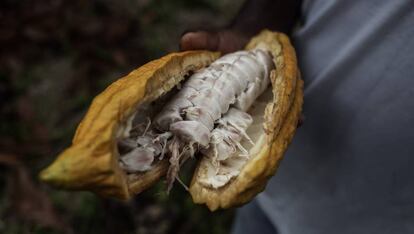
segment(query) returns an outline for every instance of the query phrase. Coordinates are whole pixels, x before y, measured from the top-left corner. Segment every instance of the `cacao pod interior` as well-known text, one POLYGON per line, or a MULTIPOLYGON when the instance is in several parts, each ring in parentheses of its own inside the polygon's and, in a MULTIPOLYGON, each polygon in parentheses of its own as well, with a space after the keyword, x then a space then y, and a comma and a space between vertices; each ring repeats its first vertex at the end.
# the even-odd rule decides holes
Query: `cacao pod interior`
MULTIPOLYGON (((140 110, 134 118, 134 113, 145 105, 153 102, 171 91, 175 92, 173 88, 183 80, 184 76, 209 64, 218 57, 217 53, 198 51, 190 51, 170 54, 158 60, 153 61, 139 68, 111 85, 102 93, 95 98, 87 114, 78 127, 71 147, 64 151, 53 164, 41 173, 41 179, 54 185, 70 189, 91 190, 101 195, 123 199, 127 199, 149 187, 160 179, 166 172, 169 165, 167 158, 155 163, 151 170, 142 173, 126 174, 120 167, 117 140, 128 132, 133 119, 149 113, 142 114, 140 110)), ((251 157, 241 169, 240 174, 226 185, 216 189, 203 183, 203 178, 208 177, 208 162, 205 158, 201 159, 192 179, 190 190, 194 203, 205 203, 212 210, 243 204, 251 199, 259 192, 263 190, 268 179, 274 174, 282 156, 293 136, 300 115, 302 103, 302 84, 296 62, 295 52, 286 35, 265 30, 249 42, 246 49, 260 48, 271 52, 276 69, 271 72, 271 86, 257 101, 253 108, 249 111, 254 117, 254 123, 248 130, 249 135, 255 142, 255 146, 250 149, 251 157)), ((156 105, 163 106, 161 98, 156 105)), ((248 144, 243 145, 247 148, 252 147, 248 144)))
POLYGON ((283 34, 267 31, 265 30, 251 40, 245 49, 261 48, 271 52, 273 56, 273 61, 275 65, 275 69, 271 74, 271 92, 266 93, 258 99, 259 101, 266 100, 263 102, 264 109, 251 110, 257 124, 252 126, 260 126, 257 130, 253 127, 249 130, 259 135, 256 141, 255 146, 251 151, 252 156, 249 160, 243 167, 238 176, 234 178, 231 182, 222 187, 215 189, 203 184, 201 179, 206 177, 208 173, 209 161, 204 158, 201 159, 195 172, 190 187, 190 192, 195 203, 206 204, 210 210, 215 210, 219 208, 227 208, 244 204, 249 201, 261 191, 264 189, 269 178, 273 176, 296 130, 302 108, 303 98, 303 83, 297 66, 297 62, 295 52, 287 36, 283 34), (263 123, 260 127, 261 118, 263 118, 263 123), (259 116, 253 114, 259 112, 259 116))
MULTIPOLYGON (((131 129, 137 129, 137 125, 141 127, 140 131, 138 131, 134 134, 140 136, 147 131, 155 115, 159 113, 167 102, 179 91, 177 87, 187 80, 183 79, 179 84, 169 91, 165 93, 153 102, 139 104, 137 111, 130 116, 124 123, 119 126, 117 133, 117 138, 118 142, 122 142, 122 140, 131 136, 131 129)), ((253 118, 253 122, 247 130, 247 134, 255 144, 253 145, 245 138, 241 141, 241 145, 249 152, 249 155, 256 155, 260 148, 265 142, 265 136, 263 127, 264 117, 264 111, 267 103, 272 100, 272 90, 269 86, 264 93, 257 98, 248 112, 253 118)), ((226 184, 230 181, 230 178, 226 178, 225 181, 217 181, 217 177, 223 177, 221 176, 216 176, 215 173, 219 168, 211 163, 207 167, 205 178, 199 178, 204 185, 214 188, 220 187, 226 184)), ((232 157, 222 162, 223 164, 220 168, 226 170, 230 170, 232 174, 238 174, 243 166, 247 161, 248 157, 232 157)), ((164 168, 168 158, 161 160, 155 159, 152 163, 152 168, 141 172, 134 172, 128 173, 129 180, 132 184, 134 180, 143 180, 140 177, 148 171, 155 169, 156 170, 160 167, 164 168)), ((117 152, 118 158, 121 154, 118 150, 117 152)), ((204 156, 198 152, 199 158, 204 156)), ((120 148, 118 144, 118 149, 120 148)))

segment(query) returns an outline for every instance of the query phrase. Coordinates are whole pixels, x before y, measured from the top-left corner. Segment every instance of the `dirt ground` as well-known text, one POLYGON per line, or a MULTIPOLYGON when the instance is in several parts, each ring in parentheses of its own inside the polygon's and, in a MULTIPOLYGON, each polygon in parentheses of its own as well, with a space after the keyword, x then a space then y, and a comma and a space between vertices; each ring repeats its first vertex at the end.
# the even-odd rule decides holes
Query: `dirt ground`
MULTIPOLYGON (((180 36, 185 30, 206 27, 214 28, 223 26, 235 15, 243 0, 121 0, 117 1, 101 0, 94 1, 72 0, 2 0, 0 4, 0 233, 137 233, 141 234, 170 233, 228 233, 232 221, 234 210, 228 210, 211 213, 203 206, 194 205, 189 194, 179 185, 167 197, 163 182, 127 203, 100 198, 89 192, 70 192, 56 190, 36 180, 38 172, 54 159, 59 152, 69 145, 76 127, 94 96, 115 80, 143 63, 177 49, 180 36)), ((191 175, 185 173, 181 176, 188 181, 191 175)))

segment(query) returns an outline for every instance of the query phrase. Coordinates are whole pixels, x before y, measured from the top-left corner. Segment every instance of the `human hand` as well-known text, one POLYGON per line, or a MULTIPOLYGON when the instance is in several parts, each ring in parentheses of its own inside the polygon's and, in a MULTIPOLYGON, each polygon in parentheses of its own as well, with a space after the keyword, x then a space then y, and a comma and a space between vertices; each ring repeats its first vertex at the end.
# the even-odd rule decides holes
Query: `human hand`
POLYGON ((224 30, 222 31, 211 32, 205 31, 200 31, 188 32, 184 34, 181 38, 180 43, 180 50, 202 50, 200 49, 215 51, 219 51, 224 54, 232 52, 239 50, 243 48, 247 42, 247 37, 237 32, 229 30, 224 30))

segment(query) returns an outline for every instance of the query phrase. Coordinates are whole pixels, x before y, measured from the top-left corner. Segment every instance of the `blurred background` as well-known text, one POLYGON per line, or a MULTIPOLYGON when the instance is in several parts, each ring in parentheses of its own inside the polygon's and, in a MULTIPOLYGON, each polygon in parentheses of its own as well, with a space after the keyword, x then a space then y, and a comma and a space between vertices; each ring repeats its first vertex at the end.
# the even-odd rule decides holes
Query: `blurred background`
MULTIPOLYGON (((37 173, 55 158, 57 154, 69 145, 77 125, 85 113, 93 97, 118 78, 148 61, 177 50, 180 36, 185 30, 203 27, 215 28, 225 25, 234 17, 244 0, 119 0, 115 1, 103 0, 92 1, 78 0, 1 0, 0 6, 0 233, 146 233, 228 233, 233 218, 234 210, 228 210, 211 213, 204 206, 194 205, 189 194, 177 184, 171 194, 166 196, 163 182, 127 203, 98 197, 91 193, 59 191, 37 181, 37 173)), ((184 172, 181 176, 188 180, 192 174, 184 172)))

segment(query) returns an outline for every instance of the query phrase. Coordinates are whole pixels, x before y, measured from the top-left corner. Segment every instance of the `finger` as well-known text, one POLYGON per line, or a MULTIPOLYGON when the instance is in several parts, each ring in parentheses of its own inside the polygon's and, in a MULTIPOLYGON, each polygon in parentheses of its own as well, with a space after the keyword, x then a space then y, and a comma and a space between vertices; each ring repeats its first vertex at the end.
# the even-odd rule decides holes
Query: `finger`
POLYGON ((180 42, 180 49, 183 50, 198 50, 202 49, 209 50, 213 50, 213 51, 218 49, 219 39, 218 34, 216 33, 207 32, 203 31, 198 31, 200 32, 190 32, 183 35, 180 42))
POLYGON ((243 49, 245 45, 247 42, 247 38, 244 36, 236 32, 232 31, 222 31, 217 34, 218 40, 217 50, 222 52, 223 53, 230 53, 239 50, 243 49))
POLYGON ((225 54, 239 50, 243 48, 247 41, 246 37, 242 35, 232 31, 209 32, 203 31, 197 32, 190 32, 183 35, 180 42, 180 50, 193 50, 202 49, 215 51, 219 51, 225 54))

